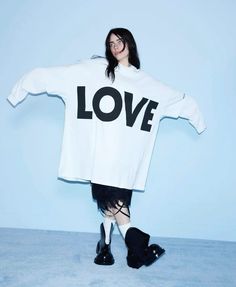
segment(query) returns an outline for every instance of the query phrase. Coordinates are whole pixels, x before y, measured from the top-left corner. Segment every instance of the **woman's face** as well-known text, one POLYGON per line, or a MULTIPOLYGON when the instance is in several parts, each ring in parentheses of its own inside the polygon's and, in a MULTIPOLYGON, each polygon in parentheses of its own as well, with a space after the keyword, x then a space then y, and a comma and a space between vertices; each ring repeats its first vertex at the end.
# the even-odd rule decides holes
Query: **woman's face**
POLYGON ((123 43, 122 39, 114 34, 111 34, 109 42, 110 46, 110 48, 112 55, 116 58, 118 62, 124 64, 124 65, 128 65, 130 63, 128 62, 129 50, 127 44, 126 45, 123 43), (124 45, 125 45, 125 49, 124 50, 124 45))

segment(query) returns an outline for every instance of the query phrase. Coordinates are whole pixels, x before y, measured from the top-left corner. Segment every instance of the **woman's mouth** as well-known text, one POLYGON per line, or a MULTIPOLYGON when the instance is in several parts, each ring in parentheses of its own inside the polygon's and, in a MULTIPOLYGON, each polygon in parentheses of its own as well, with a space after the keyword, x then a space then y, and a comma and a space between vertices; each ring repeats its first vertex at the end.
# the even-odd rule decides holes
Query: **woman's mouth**
POLYGON ((116 57, 118 55, 122 52, 122 51, 118 51, 114 53, 116 57))

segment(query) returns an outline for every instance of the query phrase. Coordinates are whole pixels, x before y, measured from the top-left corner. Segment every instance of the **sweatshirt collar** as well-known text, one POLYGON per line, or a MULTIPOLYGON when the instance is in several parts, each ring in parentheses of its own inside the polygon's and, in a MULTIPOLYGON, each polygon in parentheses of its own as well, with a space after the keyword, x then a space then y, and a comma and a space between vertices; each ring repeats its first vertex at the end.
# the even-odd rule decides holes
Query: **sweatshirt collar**
POLYGON ((124 65, 119 63, 116 68, 118 72, 123 73, 121 74, 131 75, 135 73, 135 74, 140 71, 134 66, 133 65, 127 66, 124 65))

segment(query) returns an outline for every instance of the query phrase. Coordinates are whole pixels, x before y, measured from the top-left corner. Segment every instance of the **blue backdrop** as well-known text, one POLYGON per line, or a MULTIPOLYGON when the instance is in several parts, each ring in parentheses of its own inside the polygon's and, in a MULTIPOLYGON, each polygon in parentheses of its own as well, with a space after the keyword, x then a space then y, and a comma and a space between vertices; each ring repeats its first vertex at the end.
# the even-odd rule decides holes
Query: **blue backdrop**
POLYGON ((236 71, 235 50, 236 46, 235 19, 236 1, 189 1, 185 0, 167 1, 94 1, 70 0, 66 1, 46 0, 37 1, 21 0, 1 1, 0 8, 0 126, 1 133, 0 148, 0 227, 10 227, 97 232, 102 218, 96 210, 96 204, 92 201, 89 184, 68 183, 57 179, 57 170, 59 162, 64 120, 64 104, 59 98, 45 96, 29 96, 18 108, 13 108, 6 99, 16 81, 25 73, 36 67, 45 67, 75 63, 80 59, 87 58, 94 54, 104 55, 104 39, 111 28, 121 26, 131 30, 137 42, 143 70, 171 86, 192 96, 198 102, 207 124, 207 129, 200 137, 187 121, 166 119, 161 122, 154 151, 145 193, 134 193, 131 210, 133 224, 156 236, 215 239, 236 241, 236 215, 235 211, 236 199, 235 187, 236 179, 234 168, 236 157, 235 148, 236 144, 234 115, 236 84, 235 77, 236 71))

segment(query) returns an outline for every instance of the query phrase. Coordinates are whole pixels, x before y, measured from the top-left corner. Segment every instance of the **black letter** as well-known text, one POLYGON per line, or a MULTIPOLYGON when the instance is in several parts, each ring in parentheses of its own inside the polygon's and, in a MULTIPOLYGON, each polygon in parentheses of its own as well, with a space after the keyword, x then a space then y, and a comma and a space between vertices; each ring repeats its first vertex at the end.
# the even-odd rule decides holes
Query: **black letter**
POLYGON ((85 86, 78 86, 77 89, 77 97, 78 103, 77 118, 90 119, 92 119, 92 111, 85 111, 85 86))
POLYGON ((132 113, 132 108, 133 94, 126 92, 125 93, 125 99, 126 117, 126 125, 132 127, 138 115, 142 108, 146 103, 149 100, 145 98, 142 98, 142 99, 135 108, 133 112, 132 113))
POLYGON ((142 130, 150 132, 152 126, 149 124, 148 123, 149 120, 152 120, 154 114, 152 113, 151 112, 152 109, 156 109, 159 103, 158 103, 154 101, 150 100, 150 102, 148 104, 147 108, 146 108, 143 120, 141 127, 141 131, 142 130))
POLYGON ((112 121, 116 119, 120 114, 122 107, 122 99, 120 94, 115 88, 109 87, 103 87, 96 92, 93 99, 93 108, 96 115, 101 121, 112 121), (99 104, 101 100, 105 95, 108 95, 112 97, 115 103, 114 109, 111 112, 107 113, 102 112, 99 106, 99 104))

